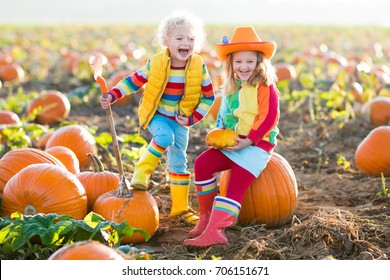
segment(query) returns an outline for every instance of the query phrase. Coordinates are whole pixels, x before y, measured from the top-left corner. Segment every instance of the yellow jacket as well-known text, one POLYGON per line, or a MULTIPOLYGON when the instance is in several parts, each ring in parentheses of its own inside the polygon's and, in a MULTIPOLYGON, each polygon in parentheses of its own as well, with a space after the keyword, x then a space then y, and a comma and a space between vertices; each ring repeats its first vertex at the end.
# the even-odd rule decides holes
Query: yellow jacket
MULTIPOLYGON (((150 60, 150 71, 141 102, 138 109, 138 114, 140 126, 145 129, 146 129, 148 125, 155 113, 166 86, 170 72, 171 60, 170 62, 169 50, 155 55, 150 60)), ((185 69, 185 85, 184 94, 179 104, 180 113, 185 116, 190 116, 197 106, 201 97, 202 71, 203 60, 199 55, 193 54, 188 60, 185 69)))

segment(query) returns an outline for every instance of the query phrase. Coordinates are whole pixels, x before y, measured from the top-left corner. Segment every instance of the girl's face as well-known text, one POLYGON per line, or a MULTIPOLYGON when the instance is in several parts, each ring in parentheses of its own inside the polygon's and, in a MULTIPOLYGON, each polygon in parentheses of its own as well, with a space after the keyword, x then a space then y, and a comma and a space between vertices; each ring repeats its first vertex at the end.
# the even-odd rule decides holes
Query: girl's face
POLYGON ((169 50, 171 58, 171 65, 173 66, 180 67, 185 66, 187 59, 192 55, 194 47, 194 42, 195 40, 189 27, 185 27, 181 29, 174 27, 170 32, 167 39, 165 43, 169 50))
POLYGON ((258 61, 257 56, 257 52, 255 51, 238 51, 233 53, 232 58, 232 67, 235 75, 243 82, 248 80, 252 75, 255 71, 257 64, 258 61))

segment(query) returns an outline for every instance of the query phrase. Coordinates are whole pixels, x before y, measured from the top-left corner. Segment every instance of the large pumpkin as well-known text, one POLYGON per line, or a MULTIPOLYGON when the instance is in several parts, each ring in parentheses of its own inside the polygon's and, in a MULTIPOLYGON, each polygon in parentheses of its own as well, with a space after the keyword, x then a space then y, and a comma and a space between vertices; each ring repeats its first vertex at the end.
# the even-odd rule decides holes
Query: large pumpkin
POLYGON ((70 149, 64 146, 52 146, 44 151, 52 155, 62 162, 64 165, 71 173, 76 174, 80 172, 79 163, 79 161, 75 153, 70 149))
MULTIPOLYGON (((142 229, 148 232, 152 237, 157 230, 159 223, 159 212, 157 204, 153 196, 149 192, 134 190, 132 189, 125 194, 121 194, 116 190, 110 191, 103 194, 96 200, 93 209, 94 212, 102 216, 107 220, 119 223, 125 221, 132 227, 142 229)), ((137 243, 141 243, 145 241, 145 236, 137 232, 132 235, 123 237, 121 241, 122 244, 137 243)))
POLYGON ((62 162, 50 154, 35 148, 21 148, 16 150, 12 150, 8 152, 1 158, 0 163, 0 192, 2 193, 5 186, 8 181, 16 174, 21 170, 26 167, 32 164, 39 163, 47 163, 59 166, 66 169, 62 162))
POLYGON ((83 219, 87 213, 87 197, 84 188, 76 176, 64 168, 55 165, 44 163, 33 164, 23 169, 15 175, 9 180, 4 188, 2 199, 2 214, 8 216, 15 212, 19 212, 25 215, 34 215, 38 213, 44 214, 53 213, 70 215, 76 219, 83 219))
POLYGON ((358 146, 355 153, 355 161, 358 168, 360 172, 368 175, 375 176, 380 176, 382 172, 386 176, 390 175, 390 151, 389 147, 390 139, 390 126, 380 126, 373 129, 362 141, 358 146))
POLYGON ((94 203, 99 196, 106 192, 118 189, 118 185, 120 180, 119 174, 109 171, 105 171, 102 163, 95 155, 89 154, 92 159, 94 166, 94 171, 84 171, 76 174, 76 176, 84 186, 88 199, 88 212, 92 211, 94 203))
MULTIPOLYGON (((258 224, 264 224, 268 227, 272 228, 281 226, 290 220, 296 208, 298 192, 296 179, 293 171, 287 160, 277 153, 273 153, 267 166, 260 175, 252 184, 245 194, 238 219, 238 223, 247 224, 255 223, 258 224)), ((221 173, 220 184, 220 191, 221 195, 226 196, 227 186, 230 179, 231 170, 228 170, 221 173)))
POLYGON ((67 97, 62 93, 58 91, 54 90, 43 91, 36 99, 31 100, 27 107, 27 114, 32 113, 34 109, 40 110, 36 116, 36 121, 41 124, 51 124, 59 122, 67 118, 70 112, 71 105, 67 97))
POLYGON ((76 155, 79 160, 80 164, 80 169, 85 169, 89 167, 91 163, 91 161, 88 156, 88 153, 96 154, 97 150, 96 143, 93 136, 87 129, 80 125, 68 125, 60 128, 51 135, 46 144, 46 149, 55 146, 64 146, 70 148, 76 155))
POLYGON ((65 246, 59 249, 52 254, 47 260, 124 260, 125 258, 116 250, 108 246, 97 241, 78 241, 78 242, 65 246))

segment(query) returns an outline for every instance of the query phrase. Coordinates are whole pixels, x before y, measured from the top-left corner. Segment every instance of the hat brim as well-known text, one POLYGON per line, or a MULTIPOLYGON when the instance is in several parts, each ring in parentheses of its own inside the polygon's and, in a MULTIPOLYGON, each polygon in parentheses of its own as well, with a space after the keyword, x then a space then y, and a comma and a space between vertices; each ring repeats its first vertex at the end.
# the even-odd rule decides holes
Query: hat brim
POLYGON ((276 47, 276 43, 274 42, 250 42, 248 43, 242 43, 220 44, 216 44, 215 47, 216 53, 219 59, 222 61, 226 60, 228 54, 231 53, 238 51, 258 51, 264 53, 265 58, 270 59, 272 58, 275 53, 276 47))

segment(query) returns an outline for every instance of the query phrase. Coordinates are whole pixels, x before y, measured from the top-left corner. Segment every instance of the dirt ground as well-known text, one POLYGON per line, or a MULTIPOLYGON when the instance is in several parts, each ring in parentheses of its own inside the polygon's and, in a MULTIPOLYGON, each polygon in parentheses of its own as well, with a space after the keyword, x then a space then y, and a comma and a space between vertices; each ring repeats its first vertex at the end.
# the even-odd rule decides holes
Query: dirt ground
MULTIPOLYGON (((242 259, 281 260, 333 258, 346 260, 353 259, 388 259, 390 254, 390 199, 376 195, 383 183, 380 177, 372 177, 359 173, 354 162, 354 154, 357 146, 373 127, 362 118, 357 118, 348 122, 343 128, 339 128, 337 123, 330 121, 314 124, 309 121, 305 111, 289 113, 285 110, 286 105, 281 104, 280 132, 276 152, 283 156, 290 164, 294 171, 297 180, 299 193, 297 207, 290 222, 279 228, 267 228, 263 225, 242 226, 238 224, 224 231, 230 241, 228 245, 217 246, 204 250, 188 250, 182 244, 192 226, 187 225, 183 220, 168 218, 171 203, 168 183, 165 176, 164 155, 159 166, 152 176, 152 181, 149 190, 154 196, 158 204, 160 213, 160 227, 148 242, 136 245, 137 249, 151 250, 153 259, 167 260, 182 259, 208 259, 219 258, 227 260, 242 259), (351 165, 347 168, 336 162, 340 152, 351 165)), ((71 110, 70 120, 76 120, 82 124, 99 126, 99 132, 108 131, 105 112, 97 107, 87 109, 83 108, 71 110)), ((134 133, 136 128, 126 125, 131 118, 136 118, 134 112, 136 106, 132 103, 112 108, 118 133, 134 133)), ((189 168, 192 172, 194 159, 206 148, 204 137, 208 129, 205 125, 192 128, 188 152, 189 158, 189 168)), ((196 194, 192 190, 190 198, 192 208, 198 209, 196 194)), ((150 136, 145 131, 141 133, 149 142, 150 136)), ((388 188, 390 178, 385 178, 385 183, 388 188)))

